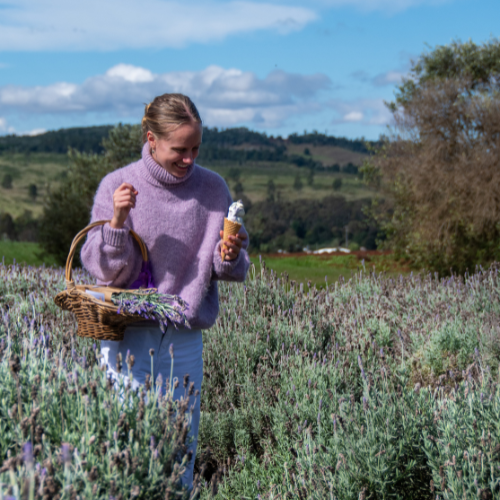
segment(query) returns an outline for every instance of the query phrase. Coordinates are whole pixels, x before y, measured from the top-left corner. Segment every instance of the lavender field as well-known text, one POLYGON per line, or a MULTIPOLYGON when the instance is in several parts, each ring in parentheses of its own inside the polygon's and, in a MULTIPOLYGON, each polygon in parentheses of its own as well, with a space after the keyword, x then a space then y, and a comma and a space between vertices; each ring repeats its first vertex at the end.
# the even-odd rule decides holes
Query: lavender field
MULTIPOLYGON (((499 385, 500 325, 500 282, 497 266, 462 277, 437 278, 427 274, 395 278, 359 273, 320 290, 297 284, 258 265, 244 285, 220 284, 221 312, 215 326, 204 334, 204 377, 196 487, 191 497, 230 499, 404 499, 500 498, 500 394, 499 385)), ((158 394, 156 380, 137 393, 126 387, 114 390, 97 364, 98 345, 75 336, 74 318, 56 307, 52 297, 65 286, 62 270, 0 265, 0 374, 0 498, 74 499, 183 498, 178 483, 189 416, 186 407, 158 394)), ((75 271, 76 282, 90 282, 84 272, 75 271)), ((130 360, 121 360, 126 373, 130 360)))

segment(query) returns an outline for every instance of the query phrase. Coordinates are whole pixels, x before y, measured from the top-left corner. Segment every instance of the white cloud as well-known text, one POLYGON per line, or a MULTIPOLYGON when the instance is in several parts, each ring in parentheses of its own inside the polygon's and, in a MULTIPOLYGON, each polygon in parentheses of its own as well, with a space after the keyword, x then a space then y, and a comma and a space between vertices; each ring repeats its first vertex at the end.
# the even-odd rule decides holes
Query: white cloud
POLYGON ((15 129, 11 126, 9 126, 7 121, 5 118, 1 117, 0 118, 0 134, 11 134, 15 132, 15 129))
POLYGON ((303 75, 287 73, 283 71, 273 71, 264 78, 259 78, 253 73, 234 68, 228 69, 217 66, 210 66, 200 71, 189 71, 155 74, 144 68, 122 64, 110 68, 105 74, 91 77, 79 85, 65 82, 60 82, 45 86, 26 87, 12 86, 0 87, 0 108, 11 112, 30 114, 82 114, 91 113, 140 120, 145 104, 158 95, 168 92, 179 92, 190 96, 196 104, 206 124, 212 126, 228 126, 244 122, 264 127, 279 127, 289 116, 320 111, 321 107, 317 99, 320 92, 331 87, 331 80, 323 74, 303 75))
POLYGON ((129 48, 164 47, 179 47, 198 42, 202 43, 223 39, 230 35, 259 30, 270 30, 284 34, 301 29, 317 19, 317 14, 309 8, 251 1, 207 1, 183 2, 179 0, 106 0, 88 0, 81 2, 62 0, 18 0, 2 6, 0 24, 0 50, 32 50, 36 51, 47 50, 69 51, 80 50, 99 50, 106 51, 129 48))
POLYGON ((347 122, 359 122, 363 120, 364 116, 362 112, 358 111, 352 111, 344 115, 343 120, 347 122))
POLYGON ((135 83, 139 83, 150 82, 154 80, 154 77, 152 72, 146 69, 140 67, 136 67, 132 65, 123 64, 119 64, 109 69, 106 73, 107 76, 121 78, 129 82, 135 83))
POLYGON ((45 133, 47 130, 43 128, 37 128, 30 131, 20 134, 18 135, 35 136, 40 135, 45 133))
POLYGON ((405 74, 397 71, 390 71, 385 73, 377 75, 372 79, 372 83, 376 86, 398 85, 402 83, 402 78, 405 77, 405 74))
POLYGON ((336 100, 330 101, 329 106, 335 110, 339 116, 332 122, 337 124, 346 123, 357 123, 365 125, 370 125, 381 126, 390 124, 392 119, 392 115, 384 103, 383 99, 360 99, 355 101, 342 101, 336 100))

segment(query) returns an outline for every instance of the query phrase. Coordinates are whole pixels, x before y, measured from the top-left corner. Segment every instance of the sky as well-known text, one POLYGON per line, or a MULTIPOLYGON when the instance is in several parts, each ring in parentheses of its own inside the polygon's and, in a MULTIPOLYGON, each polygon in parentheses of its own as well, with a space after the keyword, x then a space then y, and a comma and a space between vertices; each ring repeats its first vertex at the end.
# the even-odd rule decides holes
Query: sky
POLYGON ((496 0, 281 0, 256 1, 194 0, 187 2, 174 0, 0 0, 0 134, 35 134, 67 127, 140 122, 146 104, 156 96, 168 92, 180 92, 190 96, 198 108, 205 126, 221 128, 243 126, 275 136, 314 130, 331 135, 374 140, 386 132, 392 118, 384 103, 393 99, 396 87, 420 54, 456 40, 472 40, 479 44, 500 36, 500 2, 496 0))

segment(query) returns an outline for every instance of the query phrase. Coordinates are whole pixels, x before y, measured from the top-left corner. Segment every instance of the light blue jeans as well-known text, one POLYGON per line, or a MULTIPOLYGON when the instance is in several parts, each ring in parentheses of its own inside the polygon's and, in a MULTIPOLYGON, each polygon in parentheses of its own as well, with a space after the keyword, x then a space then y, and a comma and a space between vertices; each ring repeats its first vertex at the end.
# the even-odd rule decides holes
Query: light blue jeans
POLYGON ((166 333, 162 333, 159 327, 136 325, 127 327, 122 341, 101 341, 101 362, 107 366, 107 374, 117 381, 123 379, 126 385, 128 381, 126 359, 127 351, 134 355, 135 361, 132 371, 133 379, 132 386, 133 390, 144 384, 146 375, 151 374, 151 364, 150 349, 154 349, 152 386, 160 373, 163 380, 162 390, 165 394, 166 379, 170 377, 171 369, 171 356, 168 348, 173 344, 174 356, 173 379, 177 378, 179 382, 178 387, 174 391, 174 399, 179 400, 187 396, 187 390, 183 386, 183 377, 189 373, 189 383, 194 382, 194 388, 200 391, 199 395, 190 397, 189 409, 194 405, 191 417, 191 425, 187 440, 193 439, 188 448, 192 453, 192 457, 182 477, 182 484, 192 490, 193 472, 196 454, 200 416, 200 408, 201 388, 203 377, 203 363, 202 354, 203 346, 201 330, 177 329, 172 326, 168 327, 166 333), (121 375, 116 370, 116 355, 121 352, 123 366, 121 375))

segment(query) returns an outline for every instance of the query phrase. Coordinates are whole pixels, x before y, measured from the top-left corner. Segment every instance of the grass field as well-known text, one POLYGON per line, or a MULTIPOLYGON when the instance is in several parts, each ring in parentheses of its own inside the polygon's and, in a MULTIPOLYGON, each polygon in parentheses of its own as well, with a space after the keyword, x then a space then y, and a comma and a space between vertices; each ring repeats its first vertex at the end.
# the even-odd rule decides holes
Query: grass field
POLYGON ((66 170, 68 160, 66 155, 36 153, 38 154, 0 154, 0 184, 6 175, 10 175, 12 179, 12 188, 7 189, 0 186, 0 212, 9 212, 14 218, 20 215, 26 210, 32 211, 34 217, 38 217, 43 211, 43 199, 48 189, 57 187, 66 170), (33 201, 29 195, 29 184, 36 184, 38 196, 33 201))
POLYGON ((279 278, 286 272, 290 279, 306 285, 309 281, 319 287, 325 287, 326 283, 330 284, 336 282, 342 277, 347 281, 357 272, 361 270, 368 273, 373 272, 378 273, 382 272, 389 276, 396 276, 402 274, 408 274, 410 270, 405 264, 395 261, 391 255, 378 252, 358 252, 350 254, 334 254, 326 256, 297 254, 279 255, 275 254, 258 256, 252 255, 251 260, 259 270, 261 258, 265 263, 267 269, 272 269, 279 278))
MULTIPOLYGON (((276 196, 283 200, 310 199, 319 199, 332 194, 339 194, 350 200, 373 197, 373 193, 357 176, 340 173, 326 172, 316 172, 312 186, 307 185, 308 169, 281 162, 245 162, 240 165, 236 162, 222 161, 203 165, 227 179, 233 195, 235 182, 228 179, 230 169, 238 168, 241 172, 240 182, 243 186, 245 194, 253 203, 267 198, 267 188, 269 180, 273 180, 276 188, 276 196), (293 189, 293 183, 298 172, 304 185, 301 190, 293 189), (334 191, 332 185, 335 178, 342 178, 342 188, 338 191, 334 191)), ((20 215, 26 210, 30 210, 35 218, 42 214, 43 208, 43 200, 49 188, 55 189, 67 171, 68 157, 62 154, 0 154, 0 184, 6 175, 12 175, 12 189, 6 189, 0 186, 0 212, 9 212, 14 218, 20 215), (29 195, 29 184, 36 184, 38 195, 34 201, 29 195)), ((320 147, 305 144, 303 145, 290 145, 290 154, 302 154, 306 146, 312 153, 312 158, 326 165, 337 163, 342 165, 348 162, 360 164, 364 156, 342 148, 320 147)))
MULTIPOLYGON (((333 194, 344 196, 348 201, 353 200, 372 197, 374 192, 366 186, 358 176, 341 173, 327 172, 316 172, 312 186, 307 185, 308 169, 289 164, 277 162, 248 162, 239 166, 229 162, 225 163, 220 162, 207 165, 210 169, 215 171, 227 180, 230 170, 236 168, 240 169, 241 173, 240 181, 244 189, 244 194, 253 202, 261 201, 267 198, 267 187, 270 179, 274 182, 276 190, 276 196, 283 200, 310 199, 320 199, 333 194), (297 174, 300 175, 303 187, 300 191, 293 188, 294 181, 297 174), (334 191, 332 185, 336 178, 342 178, 342 186, 340 190, 334 191)), ((235 181, 227 181, 233 193, 235 181)))
POLYGON ((39 266, 44 264, 48 266, 55 265, 55 260, 49 256, 42 257, 42 251, 38 243, 5 241, 0 241, 0 263, 3 259, 4 264, 7 265, 14 263, 24 263, 33 266, 39 266))

